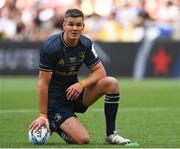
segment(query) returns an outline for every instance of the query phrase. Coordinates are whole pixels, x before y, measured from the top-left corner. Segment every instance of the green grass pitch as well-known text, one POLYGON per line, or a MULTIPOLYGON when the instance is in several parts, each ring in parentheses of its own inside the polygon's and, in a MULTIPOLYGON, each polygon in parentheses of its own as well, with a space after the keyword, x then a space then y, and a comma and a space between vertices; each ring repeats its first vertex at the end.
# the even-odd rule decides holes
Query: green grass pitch
MULTIPOLYGON (((140 144, 139 148, 173 148, 180 147, 180 79, 173 80, 171 79, 146 79, 142 81, 137 81, 130 79, 119 78, 121 93, 121 99, 116 123, 117 129, 121 135, 138 142, 140 144)), ((104 143, 105 129, 105 122, 103 110, 103 98, 90 107, 88 111, 84 114, 78 114, 78 116, 87 129, 91 137, 90 144, 86 145, 69 145, 65 143, 55 134, 51 137, 46 145, 33 145, 28 142, 28 125, 38 116, 37 93, 36 91, 37 77, 0 77, 0 148, 73 148, 122 148, 125 146, 117 145, 108 145, 104 143)))

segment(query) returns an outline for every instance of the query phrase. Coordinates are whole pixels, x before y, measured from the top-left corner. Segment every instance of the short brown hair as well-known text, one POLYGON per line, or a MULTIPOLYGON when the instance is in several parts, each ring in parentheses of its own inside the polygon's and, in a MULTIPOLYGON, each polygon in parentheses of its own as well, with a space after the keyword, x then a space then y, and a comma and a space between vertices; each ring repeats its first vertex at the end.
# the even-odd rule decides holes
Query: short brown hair
POLYGON ((69 17, 82 17, 84 20, 84 15, 81 10, 77 9, 69 9, 65 12, 64 19, 65 19, 69 17))

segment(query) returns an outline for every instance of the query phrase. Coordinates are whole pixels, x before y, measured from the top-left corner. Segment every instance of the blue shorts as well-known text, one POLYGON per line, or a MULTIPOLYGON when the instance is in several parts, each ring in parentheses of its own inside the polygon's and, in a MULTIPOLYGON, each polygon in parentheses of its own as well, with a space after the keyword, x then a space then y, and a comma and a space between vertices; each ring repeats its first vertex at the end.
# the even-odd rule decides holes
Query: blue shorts
POLYGON ((87 109, 89 107, 84 106, 82 102, 83 96, 83 91, 77 99, 73 101, 67 100, 65 93, 63 92, 62 94, 58 93, 59 94, 53 93, 49 93, 48 98, 49 98, 48 103, 48 117, 50 128, 52 132, 56 132, 59 131, 59 126, 67 119, 71 117, 78 117, 75 114, 75 112, 80 113, 84 113, 87 109))

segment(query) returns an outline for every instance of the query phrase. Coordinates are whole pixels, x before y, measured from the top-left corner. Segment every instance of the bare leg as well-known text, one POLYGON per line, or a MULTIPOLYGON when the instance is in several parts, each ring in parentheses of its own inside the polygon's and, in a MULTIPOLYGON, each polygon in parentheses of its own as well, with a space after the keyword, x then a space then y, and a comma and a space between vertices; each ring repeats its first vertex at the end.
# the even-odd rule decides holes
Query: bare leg
POLYGON ((72 143, 79 144, 88 144, 89 142, 90 137, 87 131, 77 118, 73 117, 71 117, 69 118, 63 122, 60 126, 60 129, 63 130, 70 139, 71 144, 72 143))
POLYGON ((119 86, 118 82, 115 78, 111 77, 105 77, 97 82, 95 85, 90 86, 86 88, 83 97, 83 103, 85 106, 89 106, 93 104, 94 102, 98 100, 100 96, 105 95, 104 106, 104 111, 106 122, 106 135, 109 136, 114 133, 115 129, 116 117, 118 109, 119 103, 119 86))

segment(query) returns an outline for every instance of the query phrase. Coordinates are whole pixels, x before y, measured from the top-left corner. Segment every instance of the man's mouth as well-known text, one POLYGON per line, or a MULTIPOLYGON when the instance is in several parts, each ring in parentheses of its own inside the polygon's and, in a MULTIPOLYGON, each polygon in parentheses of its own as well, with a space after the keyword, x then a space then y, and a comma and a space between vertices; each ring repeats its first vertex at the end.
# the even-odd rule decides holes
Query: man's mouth
POLYGON ((77 32, 73 32, 70 34, 74 35, 78 35, 78 33, 77 32))

